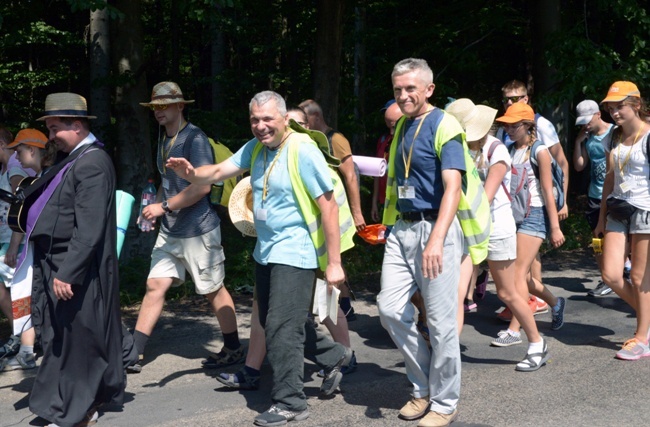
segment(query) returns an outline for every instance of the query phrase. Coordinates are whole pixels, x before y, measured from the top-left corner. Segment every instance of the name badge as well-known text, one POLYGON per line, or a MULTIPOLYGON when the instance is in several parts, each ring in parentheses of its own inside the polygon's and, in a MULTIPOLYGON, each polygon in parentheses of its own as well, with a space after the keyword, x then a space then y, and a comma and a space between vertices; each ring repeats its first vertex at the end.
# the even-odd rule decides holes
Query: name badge
POLYGON ((404 185, 406 186, 399 186, 398 189, 398 197, 401 199, 414 199, 415 197, 415 191, 414 187, 404 185))
POLYGON ((625 193, 626 192, 630 191, 634 186, 634 182, 632 180, 626 179, 628 180, 623 180, 619 186, 620 190, 625 193))
POLYGON ((163 177, 162 180, 162 185, 165 190, 169 190, 170 186, 169 180, 168 179, 163 177))
POLYGON ((255 214, 256 219, 262 221, 266 221, 267 217, 267 210, 263 208, 259 209, 258 209, 255 214))

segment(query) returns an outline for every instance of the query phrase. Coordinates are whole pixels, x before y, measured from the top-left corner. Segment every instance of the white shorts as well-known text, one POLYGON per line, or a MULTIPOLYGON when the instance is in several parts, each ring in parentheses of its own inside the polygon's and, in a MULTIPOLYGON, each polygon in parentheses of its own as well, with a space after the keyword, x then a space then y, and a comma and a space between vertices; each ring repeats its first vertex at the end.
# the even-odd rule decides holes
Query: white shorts
POLYGON ((489 239, 488 254, 487 259, 491 261, 504 261, 516 259, 517 249, 517 241, 516 234, 511 235, 511 236, 499 239, 489 239))
POLYGON ((148 278, 173 278, 173 286, 178 286, 185 282, 185 271, 188 271, 195 285, 196 294, 204 295, 212 293, 218 290, 223 286, 225 275, 224 263, 225 257, 221 243, 220 225, 213 230, 202 235, 189 238, 181 238, 169 237, 161 229, 152 252, 150 271, 148 278))

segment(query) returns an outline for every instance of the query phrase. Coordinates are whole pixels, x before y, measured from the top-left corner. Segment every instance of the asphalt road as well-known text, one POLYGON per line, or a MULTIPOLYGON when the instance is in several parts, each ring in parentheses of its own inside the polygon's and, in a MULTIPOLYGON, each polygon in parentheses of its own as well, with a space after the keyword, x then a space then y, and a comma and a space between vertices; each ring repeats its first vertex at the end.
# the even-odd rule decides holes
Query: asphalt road
MULTIPOLYGON (((567 297, 566 324, 560 331, 550 331, 550 314, 538 316, 538 327, 548 340, 551 357, 547 365, 534 373, 517 373, 513 367, 525 355, 526 343, 505 348, 489 347, 489 341, 506 325, 494 317, 500 305, 492 282, 488 287, 488 295, 479 304, 478 312, 469 314, 461 337, 462 365, 462 387, 457 426, 598 426, 645 425, 650 416, 650 359, 633 362, 616 361, 614 354, 624 341, 634 334, 635 320, 629 308, 616 295, 590 299, 585 293, 597 283, 597 271, 589 252, 577 252, 544 259, 544 281, 556 295, 567 297)), ((226 391, 214 378, 218 372, 202 370, 200 360, 210 351, 217 351, 222 345, 217 323, 201 298, 170 303, 147 348, 146 363, 142 373, 128 376, 127 399, 123 408, 103 408, 98 426, 133 427, 156 426, 251 426, 255 416, 270 407, 270 366, 264 365, 261 390, 250 392, 226 391)), ((343 378, 339 392, 330 400, 318 400, 317 395, 321 379, 316 376, 317 368, 308 361, 305 366, 305 391, 309 398, 311 416, 308 420, 290 424, 299 426, 414 426, 418 423, 397 420, 398 409, 409 399, 410 386, 404 373, 403 359, 379 323, 373 291, 357 292, 358 299, 354 306, 359 318, 350 324, 352 342, 359 362, 359 370, 343 378)), ((35 371, 0 372, 0 426, 40 425, 28 408, 28 397, 35 371)), ((238 298, 240 334, 247 342, 250 314, 250 297, 238 298)), ((128 324, 133 325, 133 312, 127 311, 124 316, 128 324)))

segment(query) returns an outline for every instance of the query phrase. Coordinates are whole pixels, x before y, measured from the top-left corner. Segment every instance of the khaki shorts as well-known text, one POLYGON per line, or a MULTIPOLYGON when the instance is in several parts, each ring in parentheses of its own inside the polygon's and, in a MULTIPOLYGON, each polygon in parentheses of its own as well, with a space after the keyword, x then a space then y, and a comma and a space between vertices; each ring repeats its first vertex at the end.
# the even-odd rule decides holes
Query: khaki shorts
POLYGON ((185 272, 188 271, 195 285, 196 294, 204 295, 212 293, 218 290, 223 286, 225 275, 224 265, 225 257, 221 243, 220 226, 209 232, 199 236, 188 238, 178 238, 167 236, 165 232, 160 231, 152 252, 150 271, 148 278, 173 278, 172 286, 178 286, 185 282, 185 272))

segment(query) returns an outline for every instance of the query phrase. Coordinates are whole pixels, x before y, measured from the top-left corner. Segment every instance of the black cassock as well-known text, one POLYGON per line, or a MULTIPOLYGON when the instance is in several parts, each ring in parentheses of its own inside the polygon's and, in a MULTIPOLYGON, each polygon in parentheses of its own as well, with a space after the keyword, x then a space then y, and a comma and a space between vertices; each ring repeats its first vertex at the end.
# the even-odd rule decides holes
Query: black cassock
POLYGON ((108 155, 100 147, 78 147, 87 151, 80 155, 66 172, 41 212, 29 238, 34 244, 34 278, 32 292, 32 320, 41 337, 44 353, 30 397, 30 411, 63 427, 72 426, 83 419, 87 411, 95 405, 106 403, 122 403, 124 387, 124 375, 122 355, 122 332, 119 299, 118 263, 116 249, 115 171, 108 155), (58 300, 53 293, 53 278, 72 284, 73 297, 69 301, 58 300))

